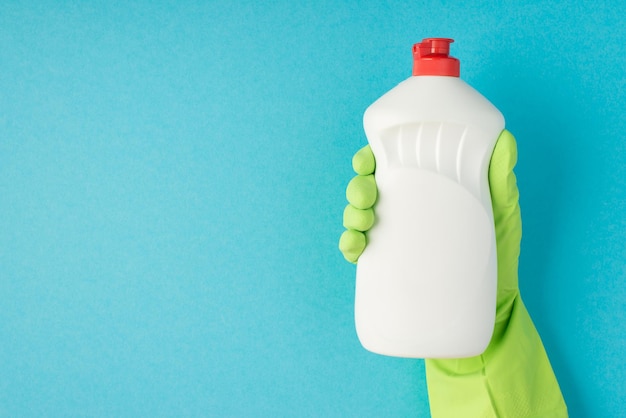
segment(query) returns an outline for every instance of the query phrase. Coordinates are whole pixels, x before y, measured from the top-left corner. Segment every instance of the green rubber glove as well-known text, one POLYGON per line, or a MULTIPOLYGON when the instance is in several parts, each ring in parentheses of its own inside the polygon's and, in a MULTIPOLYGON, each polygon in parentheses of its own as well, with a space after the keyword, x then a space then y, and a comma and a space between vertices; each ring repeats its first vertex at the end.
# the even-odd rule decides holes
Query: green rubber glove
POLYGON ((355 154, 352 161, 353 168, 357 175, 349 183, 346 190, 346 197, 349 203, 344 210, 343 224, 346 229, 340 238, 339 247, 345 258, 351 263, 355 263, 366 247, 366 237, 364 232, 370 229, 374 222, 373 206, 377 197, 377 189, 374 177, 375 165, 375 158, 368 144, 355 154))
MULTIPOLYGON (((489 180, 495 223, 498 265, 498 284, 496 322, 491 342, 485 352, 478 356, 460 359, 426 359, 426 373, 431 413, 433 418, 561 418, 569 416, 558 384, 537 331, 520 297, 518 283, 518 263, 521 235, 521 218, 518 200, 519 194, 513 169, 517 159, 517 151, 514 137, 505 129, 498 139, 489 168, 489 180)), ((376 194, 371 192, 369 183, 366 187, 359 187, 360 183, 374 172, 374 158, 368 146, 354 155, 353 164, 358 175, 348 186, 348 199, 353 208, 344 212, 344 224, 347 228, 340 240, 340 249, 349 261, 356 262, 366 245, 366 224, 356 222, 361 216, 359 211, 371 211, 373 204, 367 208, 360 208, 353 203, 376 201, 376 194)))

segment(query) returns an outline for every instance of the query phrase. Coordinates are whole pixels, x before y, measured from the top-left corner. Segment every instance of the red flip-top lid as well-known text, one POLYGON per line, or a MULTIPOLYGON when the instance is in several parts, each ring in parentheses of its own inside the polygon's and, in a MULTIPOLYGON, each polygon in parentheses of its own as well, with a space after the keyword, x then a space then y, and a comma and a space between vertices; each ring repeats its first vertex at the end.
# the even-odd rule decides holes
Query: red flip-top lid
POLYGON ((413 46, 413 55, 414 59, 413 72, 414 76, 428 75, 449 76, 459 77, 460 73, 460 64, 459 60, 453 57, 449 56, 450 45, 455 40, 448 38, 424 38, 421 43, 418 43, 413 46))

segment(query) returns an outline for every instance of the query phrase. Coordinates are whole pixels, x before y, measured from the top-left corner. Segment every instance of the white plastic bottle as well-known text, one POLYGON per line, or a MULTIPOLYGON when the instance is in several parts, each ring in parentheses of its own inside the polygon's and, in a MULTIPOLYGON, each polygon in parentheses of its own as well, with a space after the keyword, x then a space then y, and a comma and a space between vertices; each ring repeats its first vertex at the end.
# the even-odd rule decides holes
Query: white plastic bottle
POLYGON ((459 61, 449 56, 451 39, 428 38, 413 47, 414 61, 413 76, 404 81, 373 103, 364 113, 364 128, 376 160, 376 179, 379 195, 375 205, 376 223, 368 233, 368 244, 357 265, 355 312, 357 333, 363 346, 372 352, 392 356, 422 358, 457 358, 478 355, 485 350, 492 336, 495 321, 497 278, 495 231, 488 179, 488 166, 497 138, 504 128, 504 117, 487 99, 459 78, 459 61))

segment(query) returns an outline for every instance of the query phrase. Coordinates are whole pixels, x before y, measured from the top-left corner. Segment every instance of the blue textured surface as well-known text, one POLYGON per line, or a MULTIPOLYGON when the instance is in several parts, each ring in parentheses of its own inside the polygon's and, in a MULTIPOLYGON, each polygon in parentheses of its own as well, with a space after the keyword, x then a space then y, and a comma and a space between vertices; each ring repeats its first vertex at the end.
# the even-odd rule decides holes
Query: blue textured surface
POLYGON ((360 348, 353 326, 354 269, 336 250, 352 154, 364 144, 361 116, 368 104, 411 74, 410 45, 427 36, 454 37, 453 53, 462 60, 462 76, 501 109, 519 144, 518 174, 524 225, 521 266, 522 294, 541 334, 573 417, 626 417, 626 163, 626 60, 622 2, 581 2, 566 7, 557 1, 495 6, 492 2, 466 1, 462 7, 436 2, 362 2, 359 7, 319 1, 300 6, 289 2, 151 2, 25 5, 5 1, 0 8, 0 416, 203 416, 428 417, 428 405, 422 362, 376 356, 360 348))

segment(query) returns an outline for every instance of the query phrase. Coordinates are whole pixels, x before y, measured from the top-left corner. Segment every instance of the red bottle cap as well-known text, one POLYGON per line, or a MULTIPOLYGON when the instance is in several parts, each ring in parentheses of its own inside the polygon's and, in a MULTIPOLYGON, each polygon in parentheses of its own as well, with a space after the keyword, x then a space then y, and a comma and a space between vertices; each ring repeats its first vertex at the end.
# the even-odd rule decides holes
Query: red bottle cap
POLYGON ((448 76, 459 77, 460 73, 460 63, 458 59, 449 56, 450 44, 455 40, 448 38, 424 38, 422 42, 414 45, 413 50, 414 63, 413 68, 413 76, 429 75, 448 76))

